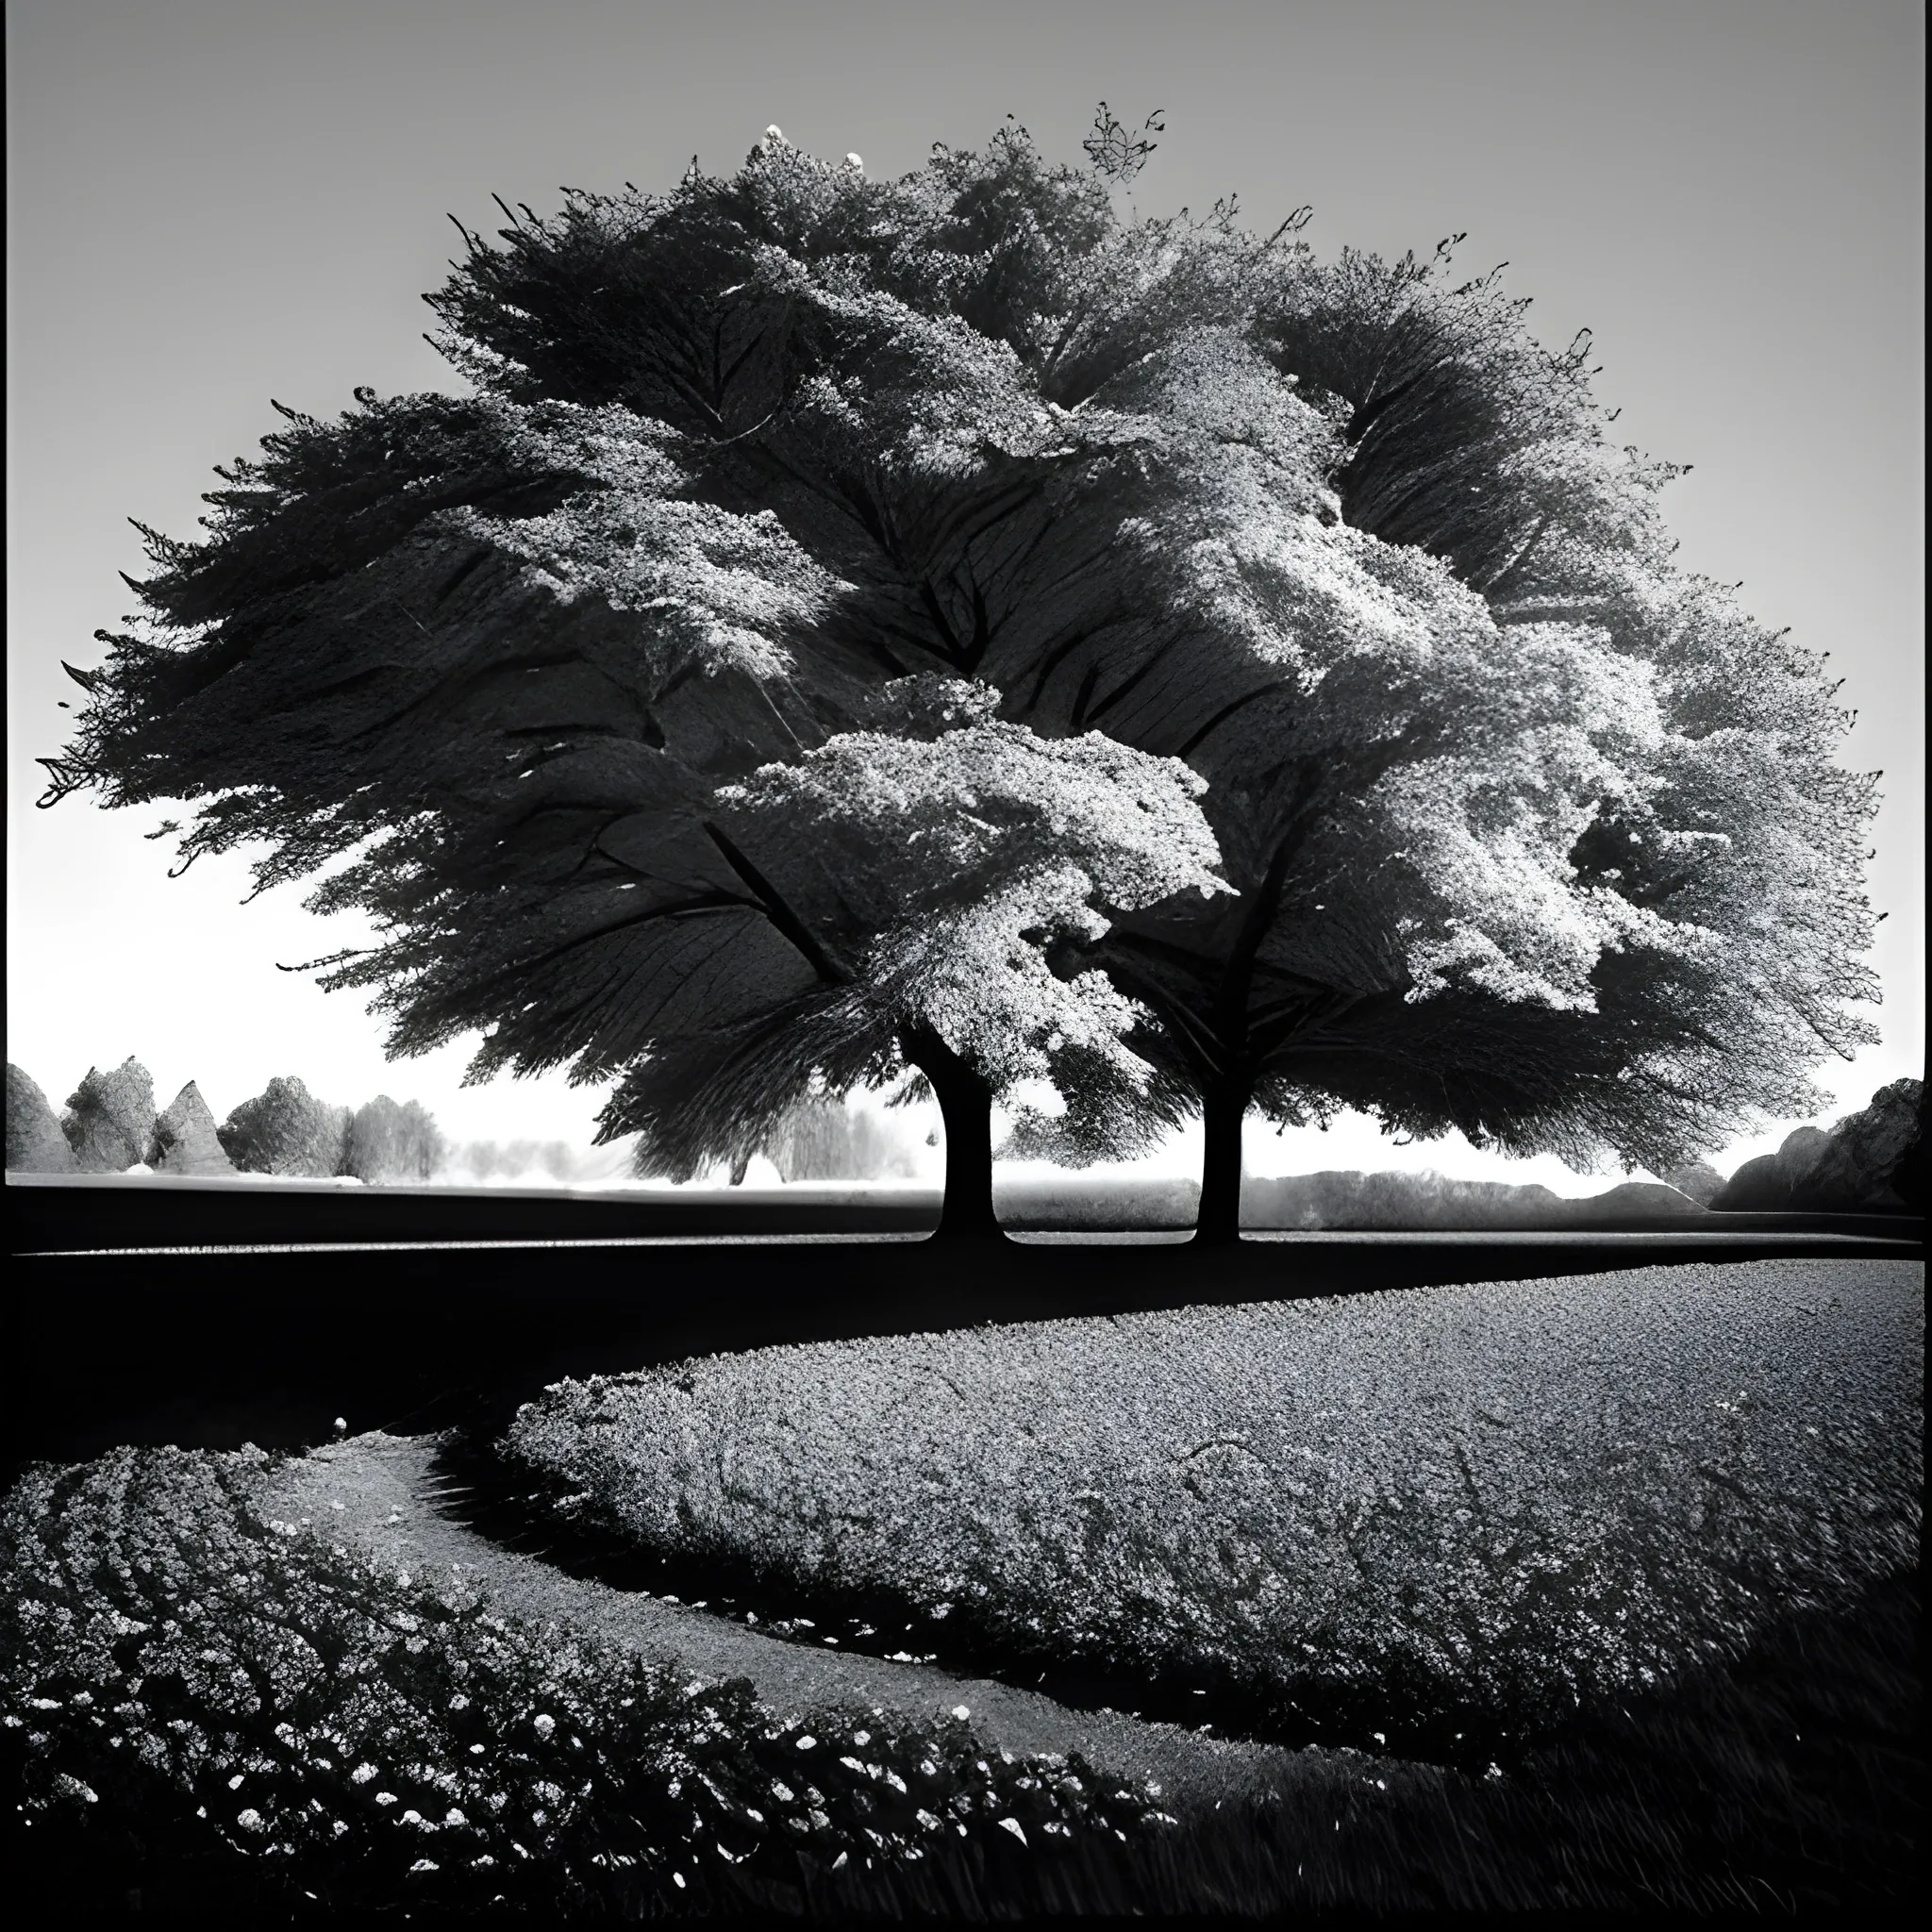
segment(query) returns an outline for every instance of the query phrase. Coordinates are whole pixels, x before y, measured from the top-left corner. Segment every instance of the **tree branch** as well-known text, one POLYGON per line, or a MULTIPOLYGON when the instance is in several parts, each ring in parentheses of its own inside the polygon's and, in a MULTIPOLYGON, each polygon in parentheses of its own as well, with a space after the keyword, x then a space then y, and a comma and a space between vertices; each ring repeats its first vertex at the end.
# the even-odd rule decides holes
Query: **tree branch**
POLYGON ((1187 759, 1213 731, 1249 705, 1274 691, 1289 689, 1287 680, 1277 680, 1251 691, 1224 706, 1188 739, 1174 756, 1187 759))
POLYGON ((794 945, 827 985, 845 985, 851 982, 852 974, 837 961, 756 866, 714 823, 707 821, 702 827, 735 873, 743 880, 774 927, 794 945))

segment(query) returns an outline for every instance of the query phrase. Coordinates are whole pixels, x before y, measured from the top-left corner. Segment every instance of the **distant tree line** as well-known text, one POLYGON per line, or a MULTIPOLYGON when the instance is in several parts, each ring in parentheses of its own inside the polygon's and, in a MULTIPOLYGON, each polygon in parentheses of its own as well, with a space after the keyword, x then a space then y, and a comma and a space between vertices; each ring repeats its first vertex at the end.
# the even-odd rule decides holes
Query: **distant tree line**
POLYGON ((297 1076, 272 1077, 262 1093, 241 1103, 218 1124, 192 1080, 163 1110, 157 1111, 152 1077, 133 1058, 114 1068, 91 1068, 57 1117, 39 1086, 17 1065, 7 1068, 7 1154, 9 1172, 124 1173, 140 1165, 160 1173, 208 1176, 238 1172, 308 1178, 353 1177, 374 1185, 427 1181, 444 1166, 449 1145, 428 1110, 415 1100, 400 1103, 384 1094, 356 1108, 322 1101, 297 1076))
MULTIPOLYGON (((214 1174, 228 1171, 308 1178, 353 1177, 377 1186, 468 1177, 566 1185, 620 1171, 563 1140, 454 1142, 422 1103, 379 1096, 358 1108, 331 1104, 311 1093, 298 1076, 277 1076, 217 1123, 192 1081, 158 1114, 151 1076, 132 1058, 116 1068, 92 1068, 58 1117, 36 1083, 20 1067, 8 1067, 8 1170, 14 1172, 123 1172, 143 1165, 158 1173, 214 1174)), ((789 1108, 773 1124, 761 1147, 785 1181, 908 1178, 917 1171, 908 1134, 895 1135, 879 1119, 832 1099, 808 1097, 789 1108)))
POLYGON ((273 1077, 261 1094, 241 1104, 216 1130, 222 1148, 238 1171, 310 1177, 352 1177, 373 1184, 427 1181, 441 1169, 448 1144, 430 1112, 415 1100, 401 1103, 382 1094, 358 1108, 329 1104, 311 1094, 298 1077, 273 1077))
MULTIPOLYGON (((306 1178, 354 1177, 373 1185, 500 1179, 562 1186, 618 1178, 619 1165, 559 1140, 450 1142, 422 1105, 381 1096, 356 1110, 320 1101, 295 1077, 277 1078, 217 1126, 192 1081, 158 1116, 147 1071, 132 1058, 116 1069, 91 1069, 59 1117, 22 1068, 7 1065, 6 1163, 8 1173, 122 1173, 142 1165, 158 1173, 207 1176, 241 1171, 306 1178)), ((1243 1181, 1249 1213, 1257 1225, 1313 1227, 1549 1225, 1591 1219, 1634 1220, 1694 1208, 1752 1212, 1924 1213, 1925 1194, 1924 1082, 1905 1078, 1876 1091, 1870 1104, 1825 1129, 1798 1127, 1774 1153, 1745 1162, 1728 1180, 1705 1162, 1672 1171, 1657 1184, 1626 1184, 1587 1200, 1560 1200, 1546 1189, 1408 1174, 1331 1173, 1243 1181)), ((819 1095, 790 1108, 773 1126, 762 1147, 785 1183, 909 1178, 922 1170, 909 1135, 893 1133, 882 1118, 819 1095)), ((1172 1225, 1182 1199, 1192 1212, 1192 1186, 1163 1181, 1062 1187, 1024 1183, 1007 1204, 1024 1225, 1172 1225)), ((734 1185, 746 1179, 749 1158, 729 1172, 734 1185)))

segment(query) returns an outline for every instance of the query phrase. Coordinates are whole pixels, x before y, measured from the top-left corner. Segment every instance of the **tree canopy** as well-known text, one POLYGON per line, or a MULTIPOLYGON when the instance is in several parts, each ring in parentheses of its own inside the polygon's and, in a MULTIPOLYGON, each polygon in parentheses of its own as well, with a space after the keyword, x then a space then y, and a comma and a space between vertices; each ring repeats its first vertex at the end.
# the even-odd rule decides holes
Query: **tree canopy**
POLYGON ((1871 1035, 1844 1006, 1872 992, 1858 862, 1873 790, 1831 761, 1844 724, 1818 662, 1673 565, 1657 502, 1673 471, 1615 443, 1590 388, 1586 341, 1549 355, 1494 276, 1456 283, 1448 258, 1317 261, 1294 219, 1261 238, 1224 204, 1205 219, 1121 220, 1108 184, 1146 155, 1105 114, 1085 171, 1050 164, 1017 125, 891 182, 813 159, 771 131, 731 177, 691 172, 672 195, 565 193, 561 211, 475 237, 430 306, 473 396, 359 397, 338 424, 302 418, 226 472, 201 541, 151 540, 143 621, 116 638, 51 791, 196 802, 182 856, 265 840, 259 884, 326 873, 310 904, 374 913, 383 942, 332 961, 331 984, 375 986, 404 1053, 483 1028, 476 1067, 619 1078, 603 1124, 672 1173, 742 1153, 802 1093, 917 1065, 941 1095, 951 1142, 994 1091, 1047 1076, 1067 1105, 1032 1141, 1076 1157, 1122 1147, 1200 1106, 1210 1128, 1204 1224, 1232 1234, 1246 1108, 1286 1123, 1357 1105, 1410 1133, 1461 1129, 1509 1149, 1674 1165, 1759 1113, 1806 1110, 1805 1066, 1871 1035))

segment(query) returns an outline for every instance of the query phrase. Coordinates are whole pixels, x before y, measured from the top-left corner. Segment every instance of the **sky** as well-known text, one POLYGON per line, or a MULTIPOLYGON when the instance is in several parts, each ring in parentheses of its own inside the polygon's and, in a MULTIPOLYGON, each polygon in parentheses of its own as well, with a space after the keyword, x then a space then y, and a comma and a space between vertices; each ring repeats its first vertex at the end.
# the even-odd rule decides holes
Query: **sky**
MULTIPOLYGON (((491 194, 552 209, 559 187, 671 189, 691 158, 728 173, 770 123, 798 145, 891 175, 920 165, 935 141, 978 146, 1012 112, 1048 153, 1075 163, 1101 98, 1129 125, 1162 108, 1167 131, 1133 192, 1142 213, 1205 208, 1229 192, 1263 231, 1308 203, 1315 249, 1426 250, 1455 232, 1472 272, 1497 264, 1550 347, 1591 327, 1599 391, 1634 444, 1693 468, 1666 499, 1685 565, 1736 584, 1752 611, 1830 657, 1857 722, 1844 761, 1885 774, 1867 890, 1880 910, 1881 1044, 1818 1070, 1832 1119, 1924 1063, 1923 7, 1901 0, 1352 0, 1174 6, 1138 1, 545 0, 13 0, 7 9, 8 208, 8 1054, 59 1104, 88 1068, 139 1057, 164 1100, 193 1077, 218 1115, 289 1072, 332 1101, 420 1097, 457 1138, 590 1140, 601 1095, 558 1076, 462 1089, 467 1046, 391 1064, 362 998, 276 969, 358 942, 356 924, 306 914, 294 887, 255 901, 241 854, 168 879, 169 846, 147 840, 164 810, 105 812, 82 795, 40 812, 41 758, 58 753, 80 694, 58 667, 92 664, 133 599, 117 574, 146 568, 130 519, 189 536, 213 473, 278 425, 269 398, 318 416, 346 408, 358 383, 389 392, 463 387, 421 338, 457 232, 502 225, 491 194)), ((1249 1132, 1256 1170, 1403 1166, 1590 1190, 1555 1161, 1506 1162, 1452 1140, 1400 1150, 1363 1122, 1319 1136, 1249 1132)), ((1725 1170, 1782 1139, 1786 1121, 1716 1155, 1725 1170)))

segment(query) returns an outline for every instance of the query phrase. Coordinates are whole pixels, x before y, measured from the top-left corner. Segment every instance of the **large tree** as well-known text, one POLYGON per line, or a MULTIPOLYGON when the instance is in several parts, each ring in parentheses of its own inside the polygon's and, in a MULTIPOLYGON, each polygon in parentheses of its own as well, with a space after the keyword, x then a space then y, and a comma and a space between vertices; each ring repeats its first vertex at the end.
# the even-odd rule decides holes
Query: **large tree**
MULTIPOLYGON (((984 1118, 993 1078, 955 987, 916 1015, 897 967, 949 918, 925 884, 866 858, 828 883, 792 836, 840 801, 820 777, 926 729, 875 711, 964 677, 996 693, 1018 791, 985 856, 1041 885, 1031 765, 1044 743, 1080 744, 1115 799, 1173 776, 1108 769, 1091 734, 1199 771, 1234 892, 1162 903, 1131 841, 1025 915, 992 869, 961 874, 1009 928, 1030 1053, 1068 1096, 1061 1145, 1099 1152, 1201 1106, 1209 1124, 1204 1231, 1233 1233, 1246 1108, 1287 1120, 1362 1104, 1394 1125, 1630 1159, 1693 1151, 1757 1108, 1789 1109, 1807 1060, 1863 1037, 1838 1003, 1868 991, 1856 865, 1870 788, 1829 763, 1840 724, 1817 665, 1672 569, 1654 509, 1663 471, 1613 445, 1579 358, 1544 355, 1492 281, 1452 287, 1440 263, 1316 262, 1291 225, 1260 239, 1233 218, 1118 221, 1104 175, 1120 164, 1107 120, 1087 172, 1050 166, 1018 128, 890 183, 801 155, 773 130, 730 179, 691 173, 673 196, 566 194, 562 214, 476 238, 433 305, 475 398, 367 399, 338 426, 298 422, 222 493, 205 543, 155 542, 154 631, 118 639, 55 788, 204 800, 187 853, 266 837, 265 883, 358 852, 315 903, 375 909, 390 937, 335 978, 381 986, 404 1049, 486 1025, 480 1065, 625 1074, 604 1121, 679 1163, 745 1146, 814 1069, 878 1072, 877 1040, 945 1088, 955 1058, 982 1055, 946 1119, 984 1118), (1075 994, 1056 992, 1025 949, 1051 951, 1075 994), (872 1014, 830 1040, 822 1013, 872 1014), (1138 1008, 1098 999, 1095 966, 1138 1008), (1065 999, 1106 1024, 1058 1025, 1065 999)), ((838 832, 894 840, 923 807, 838 832)), ((939 735, 977 758, 986 717, 939 735)), ((1167 885, 1204 883, 1191 844, 1167 885)))
POLYGON ((1832 760, 1846 723, 1819 660, 1746 617, 1727 589, 1677 572, 1657 503, 1674 471, 1614 443, 1586 382, 1586 341, 1549 357, 1491 278, 1453 286, 1441 261, 1388 265, 1351 255, 1263 297, 1193 404, 1247 425, 1250 468, 1211 465, 1155 530, 1174 605, 1246 640, 1257 671, 1244 712, 1195 751, 1234 898, 1131 917, 1085 950, 1160 1017, 1135 1043, 1199 1093, 1208 1130, 1201 1235, 1231 1241, 1238 1226, 1242 1123, 1250 1108, 1296 1125, 1351 1105, 1419 1138, 1459 1127, 1475 1144, 1668 1170, 1763 1119, 1816 1109, 1807 1068, 1874 1036, 1845 1004, 1872 996, 1871 912, 1859 886, 1874 786, 1832 760), (1300 408, 1324 419, 1333 442, 1258 436, 1300 408), (1308 453, 1332 497, 1308 511, 1308 453))
POLYGON ((260 886, 333 867, 310 905, 374 914, 383 942, 330 960, 332 986, 375 986, 402 1053, 484 1029, 473 1074, 572 1062, 579 1078, 626 1075, 606 1112, 607 1132, 637 1131, 645 1170, 685 1175, 719 1157, 742 1159, 775 1115, 816 1083, 838 1088, 910 1064, 936 1091, 949 1130, 945 1233, 990 1233, 991 1096, 1073 1048, 1145 1074, 1110 1041, 1134 1015, 1098 972, 1058 980, 1042 966, 1042 944, 1104 927, 1105 912, 1190 890, 1220 890, 1192 774, 1094 733, 1050 740, 991 718, 989 688, 865 661, 858 675, 837 642, 808 654, 801 620, 852 594, 796 547, 768 511, 740 515, 689 496, 664 429, 608 407, 363 397, 339 426, 298 418, 218 494, 212 539, 196 546, 152 540, 159 572, 140 590, 160 620, 121 637, 102 672, 76 674, 94 695, 53 793, 93 781, 112 798, 208 797, 182 843, 185 858, 265 838, 260 886))
MULTIPOLYGON (((1099 961, 1158 1018, 1136 1036, 1153 1078, 1072 1045, 1055 1063, 1071 1108, 1047 1141, 1090 1155, 1168 1122, 1191 1091, 1208 1124, 1203 1234, 1230 1239, 1238 1223, 1241 1122, 1252 1104, 1283 1124, 1362 1105, 1400 1130, 1668 1168, 1766 1116, 1815 1107, 1806 1067, 1871 1037, 1844 1005, 1870 995, 1870 912, 1857 885, 1873 788, 1832 762, 1844 724, 1819 661, 1747 619, 1724 589, 1675 571, 1657 500, 1674 471, 1616 442, 1589 385, 1588 337, 1549 355, 1493 276, 1456 283, 1448 258, 1315 262, 1289 225, 1261 241, 1231 217, 1116 224, 1093 178, 1052 168, 1012 129, 981 157, 948 156, 882 194, 771 142, 741 179, 739 211, 784 237, 724 291, 771 302, 757 340, 821 342, 765 392, 714 391, 744 500, 779 500, 787 525, 872 592, 867 647, 897 665, 941 657, 1000 688, 1007 715, 1186 756, 1212 781, 1207 805, 1239 897, 1178 901, 1121 921, 1068 970, 1099 961)), ((644 384, 733 366, 637 301, 631 217, 592 201, 476 258, 442 307, 540 392, 595 382, 579 345, 611 343, 604 380, 650 363, 644 384)), ((1105 116, 1094 149, 1145 156, 1105 116)))
MULTIPOLYGON (((772 1105, 817 1067, 801 1058, 797 979, 839 958, 725 825, 719 786, 866 722, 878 689, 921 671, 979 672, 997 631, 1009 676, 1031 664, 1041 688, 1072 644, 1150 628, 1107 552, 1120 514, 1105 485, 1123 450, 1065 433, 1007 346, 949 311, 965 274, 990 282, 983 242, 1031 200, 1085 244, 1112 219, 1093 178, 1047 169, 1011 133, 986 157, 944 157, 909 183, 881 190, 767 139, 734 181, 690 180, 669 202, 571 196, 561 222, 508 230, 501 254, 479 243, 441 296, 451 357, 480 378, 478 398, 371 396, 334 425, 301 418, 225 475, 203 541, 152 538, 144 615, 98 671, 76 674, 93 695, 52 793, 94 784, 114 803, 167 797, 199 802, 183 856, 265 841, 261 886, 335 867, 311 904, 374 912, 385 942, 333 962, 332 985, 377 984, 405 1053, 484 1026, 477 1074, 572 1060, 581 1077, 627 1073, 604 1123, 679 1171, 700 1154, 741 1151, 762 1122, 699 1107, 687 1070, 702 1049, 742 1067, 705 1089, 772 1105), (894 227, 917 242, 929 305, 855 294, 841 246, 864 236, 889 255, 894 227), (541 313, 563 347, 526 365, 491 340, 541 313), (608 893, 645 892, 614 920, 608 893)), ((954 1141, 978 1147, 994 1083, 902 1003, 894 1047, 941 1091, 954 1141)), ((1063 768, 1145 793, 1158 775, 1081 729, 1087 692, 1046 719, 1063 768)), ((1032 1036, 1132 1078, 1085 1030, 1058 1025, 1057 981, 1035 973, 1032 1036)), ((1169 824, 1168 887, 1203 883, 1201 843, 1185 813, 1169 824)), ((1053 900, 1016 928, 1019 951, 1055 935, 1070 903, 1065 865, 1053 900)), ((1130 894, 1127 875, 1116 865, 1088 890, 1130 894)))

